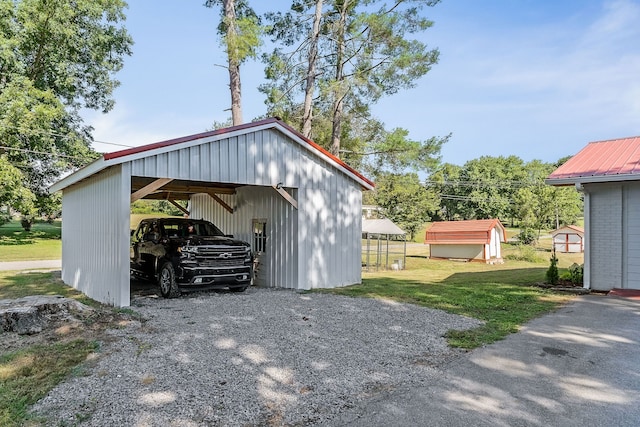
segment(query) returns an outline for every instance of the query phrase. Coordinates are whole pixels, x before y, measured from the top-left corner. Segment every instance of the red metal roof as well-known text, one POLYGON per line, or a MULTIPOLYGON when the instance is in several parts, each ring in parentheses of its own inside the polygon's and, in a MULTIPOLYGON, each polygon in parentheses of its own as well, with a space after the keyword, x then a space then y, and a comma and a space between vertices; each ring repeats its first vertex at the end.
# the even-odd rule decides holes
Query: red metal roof
POLYGON ((585 228, 574 225, 566 225, 568 226, 561 227, 557 229, 552 231, 551 234, 553 236, 560 234, 569 230, 571 230, 579 234, 584 235, 584 229, 585 228))
POLYGON ((427 229, 425 239, 425 244, 489 244, 491 237, 491 230, 497 226, 502 236, 502 241, 506 241, 506 233, 504 228, 498 219, 487 219, 485 220, 447 221, 439 222, 435 222, 427 229))
MULTIPOLYGON (((552 185, 556 181, 578 182, 587 181, 591 178, 597 177, 599 182, 608 177, 614 177, 618 179, 631 175, 640 175, 640 136, 626 138, 592 142, 561 166, 548 177, 548 182, 552 185)), ((640 179, 638 176, 632 179, 640 179)))
POLYGON ((195 140, 224 134, 240 130, 247 129, 273 123, 283 127, 300 139, 332 160, 340 167, 344 168, 364 181, 372 187, 375 187, 375 183, 365 177, 360 173, 326 150, 311 140, 305 137, 296 130, 276 118, 267 118, 267 119, 235 126, 182 137, 164 141, 104 154, 103 156, 104 160, 109 160, 166 147, 195 140))

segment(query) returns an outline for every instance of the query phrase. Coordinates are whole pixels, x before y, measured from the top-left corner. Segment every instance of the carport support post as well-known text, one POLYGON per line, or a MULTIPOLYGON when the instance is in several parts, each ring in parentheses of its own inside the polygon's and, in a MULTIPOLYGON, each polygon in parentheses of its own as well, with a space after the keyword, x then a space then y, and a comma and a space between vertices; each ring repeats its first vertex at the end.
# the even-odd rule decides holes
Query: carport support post
POLYGON ((406 260, 407 246, 407 242, 406 235, 407 234, 403 235, 404 246, 403 255, 403 262, 402 269, 404 270, 406 267, 406 260))
POLYGON ((389 234, 387 234, 386 237, 386 260, 385 269, 388 269, 389 267, 389 234))

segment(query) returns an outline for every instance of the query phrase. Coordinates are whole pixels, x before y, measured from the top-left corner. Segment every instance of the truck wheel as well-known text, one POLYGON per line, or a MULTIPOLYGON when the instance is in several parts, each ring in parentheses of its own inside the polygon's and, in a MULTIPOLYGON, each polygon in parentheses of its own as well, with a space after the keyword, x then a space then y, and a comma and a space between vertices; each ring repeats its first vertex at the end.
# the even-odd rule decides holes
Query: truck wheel
POLYGON ((175 298, 180 296, 180 291, 177 285, 175 277, 175 272, 173 266, 171 262, 166 262, 162 267, 159 274, 158 284, 159 284, 161 295, 166 298, 175 298))

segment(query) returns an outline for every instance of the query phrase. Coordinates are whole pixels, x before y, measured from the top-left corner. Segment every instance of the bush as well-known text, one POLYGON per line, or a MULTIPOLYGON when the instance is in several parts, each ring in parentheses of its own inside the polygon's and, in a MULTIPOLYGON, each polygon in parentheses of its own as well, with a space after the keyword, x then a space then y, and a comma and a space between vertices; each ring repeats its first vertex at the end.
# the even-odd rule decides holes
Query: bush
POLYGON ((534 230, 530 228, 526 228, 521 230, 521 231, 516 237, 520 244, 527 245, 532 245, 537 241, 536 234, 535 230, 534 230))
POLYGON ((571 282, 575 284, 583 284, 584 268, 584 264, 580 264, 574 263, 569 267, 569 273, 571 282))
POLYGON ((545 261, 538 253, 536 249, 528 245, 518 244, 517 247, 516 252, 505 255, 505 259, 510 260, 519 261, 523 261, 535 263, 539 263, 545 261))
POLYGON ((549 268, 546 273, 546 282, 552 285, 556 285, 558 283, 559 279, 559 273, 557 265, 558 261, 558 260, 554 252, 550 260, 551 264, 549 268))

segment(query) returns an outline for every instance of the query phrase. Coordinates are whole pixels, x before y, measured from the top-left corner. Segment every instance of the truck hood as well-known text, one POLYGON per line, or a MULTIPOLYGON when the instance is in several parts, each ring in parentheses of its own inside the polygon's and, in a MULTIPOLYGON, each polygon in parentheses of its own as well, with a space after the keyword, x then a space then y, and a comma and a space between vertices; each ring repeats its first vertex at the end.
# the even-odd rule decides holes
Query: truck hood
POLYGON ((191 246, 224 246, 243 247, 247 247, 249 246, 246 242, 228 237, 220 236, 193 236, 184 239, 184 244, 191 246))

